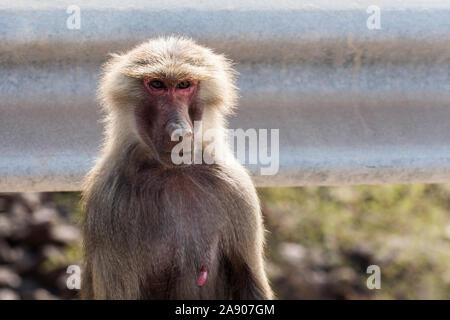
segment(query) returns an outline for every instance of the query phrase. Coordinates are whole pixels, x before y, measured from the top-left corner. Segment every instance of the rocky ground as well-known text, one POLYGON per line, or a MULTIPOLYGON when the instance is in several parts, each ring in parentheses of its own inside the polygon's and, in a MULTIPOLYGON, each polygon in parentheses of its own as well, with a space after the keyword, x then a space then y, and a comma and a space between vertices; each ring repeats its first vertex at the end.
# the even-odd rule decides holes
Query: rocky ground
POLYGON ((31 193, 21 194, 0 194, 0 299, 49 299, 72 298, 77 293, 66 288, 66 266, 62 265, 56 266, 52 265, 52 261, 62 260, 67 255, 66 251, 69 246, 80 241, 80 234, 78 229, 69 218, 67 213, 57 207, 47 194, 31 193))
MULTIPOLYGON (((339 187, 275 188, 259 189, 267 233, 267 268, 270 280, 278 298, 289 299, 450 299, 450 185, 419 185, 399 186, 358 187, 339 187), (366 284, 368 276, 366 268, 372 264, 381 267, 381 290, 370 290, 366 284)), ((81 215, 79 193, 24 193, 20 194, 0 194, 0 299, 72 299, 77 297, 77 290, 68 290, 67 285, 69 265, 81 265, 81 237, 77 221, 81 215)))
MULTIPOLYGON (((66 283, 69 276, 66 272, 69 264, 79 264, 79 253, 72 257, 67 253, 80 246, 80 233, 77 224, 71 219, 70 210, 64 210, 64 206, 58 205, 52 194, 38 193, 23 193, 21 194, 0 194, 0 299, 67 299, 76 298, 76 290, 68 290, 66 283)), ((365 291, 352 268, 341 268, 328 272, 333 268, 329 259, 319 251, 313 252, 307 250, 299 244, 286 242, 278 245, 279 263, 268 262, 268 268, 273 284, 282 296, 292 299, 347 298, 362 297, 365 291)))

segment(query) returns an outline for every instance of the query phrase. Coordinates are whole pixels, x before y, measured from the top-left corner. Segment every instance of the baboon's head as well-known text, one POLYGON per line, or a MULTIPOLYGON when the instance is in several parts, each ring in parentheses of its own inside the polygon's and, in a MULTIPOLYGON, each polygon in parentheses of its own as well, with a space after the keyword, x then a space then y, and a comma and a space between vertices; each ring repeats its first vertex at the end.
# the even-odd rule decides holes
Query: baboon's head
POLYGON ((234 84, 234 72, 229 61, 221 55, 215 54, 209 49, 199 45, 190 39, 175 37, 151 39, 122 55, 114 54, 105 65, 104 72, 100 85, 99 94, 103 107, 106 112, 107 132, 112 139, 134 139, 150 152, 153 157, 162 161, 167 160, 174 145, 184 138, 192 136, 194 121, 202 121, 203 130, 223 128, 223 117, 233 109, 236 98, 236 90, 234 84))

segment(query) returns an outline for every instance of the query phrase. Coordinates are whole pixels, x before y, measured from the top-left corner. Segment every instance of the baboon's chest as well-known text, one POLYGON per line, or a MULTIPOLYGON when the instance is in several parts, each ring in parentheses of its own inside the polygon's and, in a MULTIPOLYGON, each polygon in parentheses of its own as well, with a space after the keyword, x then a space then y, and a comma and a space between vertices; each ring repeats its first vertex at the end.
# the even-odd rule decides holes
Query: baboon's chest
POLYGON ((211 269, 216 267, 214 265, 220 254, 221 240, 234 231, 229 216, 231 208, 230 203, 230 195, 219 186, 217 181, 204 179, 197 180, 180 176, 166 178, 164 185, 156 189, 153 197, 154 201, 143 218, 147 220, 142 224, 151 226, 143 231, 147 249, 152 252, 157 253, 150 256, 151 264, 158 263, 155 267, 159 269, 172 268, 177 268, 177 265, 190 266, 192 270, 200 269, 202 265, 210 265, 211 269))
POLYGON ((222 198, 211 194, 206 194, 200 195, 198 191, 182 189, 175 192, 163 193, 159 200, 162 210, 154 213, 157 217, 150 213, 158 222, 158 226, 149 242, 165 239, 167 244, 176 248, 179 254, 183 251, 193 252, 197 251, 205 253, 211 246, 216 246, 219 238, 230 231, 231 226, 229 222, 228 212, 226 208, 227 204, 222 198))
POLYGON ((158 221, 158 226, 147 233, 146 244, 148 251, 146 263, 148 267, 148 287, 154 295, 158 296, 159 292, 167 294, 167 287, 174 287, 178 286, 192 290, 191 294, 195 296, 201 292, 212 290, 217 287, 217 280, 220 273, 222 252, 222 240, 226 234, 233 232, 226 210, 226 205, 220 197, 204 194, 201 198, 197 193, 197 188, 190 191, 182 188, 178 193, 161 194, 160 198, 162 210, 150 215, 158 221), (201 282, 202 291, 200 291, 199 281, 201 282), (201 271, 207 271, 207 276, 201 271), (203 281, 199 280, 205 276, 203 281))

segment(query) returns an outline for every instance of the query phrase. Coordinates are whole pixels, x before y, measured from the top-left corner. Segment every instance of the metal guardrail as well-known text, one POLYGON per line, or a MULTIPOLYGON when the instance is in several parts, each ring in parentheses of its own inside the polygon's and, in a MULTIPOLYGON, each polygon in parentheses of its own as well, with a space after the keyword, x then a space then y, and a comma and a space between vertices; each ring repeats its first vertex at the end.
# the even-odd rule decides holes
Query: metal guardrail
POLYGON ((99 147, 101 132, 95 98, 95 90, 100 67, 108 52, 123 51, 152 36, 170 34, 186 35, 227 55, 236 61, 239 73, 240 105, 237 115, 231 119, 231 128, 280 128, 280 170, 276 176, 260 176, 256 167, 250 167, 259 186, 317 184, 324 185, 435 182, 449 182, 450 177, 450 4, 446 1, 350 1, 346 4, 330 1, 283 1, 212 1, 199 5, 186 1, 94 1, 59 1, 55 4, 19 0, 9 4, 0 4, 0 192, 78 190, 83 176, 91 166, 99 147), (80 29, 67 29, 68 5, 80 7, 80 29), (371 14, 367 9, 371 4, 380 7, 380 29, 369 29, 366 23, 371 14))

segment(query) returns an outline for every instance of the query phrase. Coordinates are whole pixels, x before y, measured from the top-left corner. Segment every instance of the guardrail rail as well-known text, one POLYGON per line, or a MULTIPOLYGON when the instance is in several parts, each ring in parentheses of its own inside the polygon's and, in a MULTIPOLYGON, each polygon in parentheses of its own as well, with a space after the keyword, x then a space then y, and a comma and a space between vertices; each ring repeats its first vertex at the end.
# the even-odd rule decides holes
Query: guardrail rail
POLYGON ((257 165, 249 167, 258 186, 373 184, 385 183, 448 182, 450 178, 450 6, 447 1, 350 1, 346 3, 327 1, 247 1, 211 1, 201 4, 190 1, 84 1, 59 1, 54 4, 24 1, 0 4, 0 192, 80 190, 82 177, 93 164, 101 139, 101 128, 95 94, 100 67, 109 52, 125 51, 141 41, 157 35, 178 34, 189 36, 235 60, 239 73, 240 100, 238 112, 229 122, 232 128, 278 128, 280 139, 280 169, 276 176, 260 176, 257 165), (379 26, 369 27, 372 14, 378 14, 379 26), (79 7, 79 26, 70 24, 79 7))

